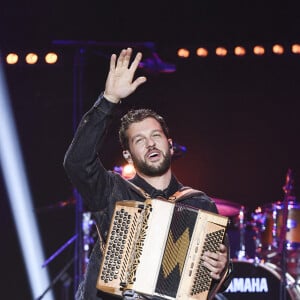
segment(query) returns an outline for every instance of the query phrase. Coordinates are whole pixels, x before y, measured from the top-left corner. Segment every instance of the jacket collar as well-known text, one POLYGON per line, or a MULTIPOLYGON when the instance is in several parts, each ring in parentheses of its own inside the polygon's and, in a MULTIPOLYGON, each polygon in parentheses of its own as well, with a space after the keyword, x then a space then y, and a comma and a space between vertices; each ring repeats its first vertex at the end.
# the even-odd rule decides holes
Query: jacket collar
POLYGON ((167 188, 163 190, 160 190, 156 189, 142 178, 138 175, 136 174, 134 178, 129 181, 141 188, 154 199, 155 198, 159 196, 161 196, 167 199, 182 187, 182 185, 176 178, 172 173, 172 176, 170 182, 167 188))

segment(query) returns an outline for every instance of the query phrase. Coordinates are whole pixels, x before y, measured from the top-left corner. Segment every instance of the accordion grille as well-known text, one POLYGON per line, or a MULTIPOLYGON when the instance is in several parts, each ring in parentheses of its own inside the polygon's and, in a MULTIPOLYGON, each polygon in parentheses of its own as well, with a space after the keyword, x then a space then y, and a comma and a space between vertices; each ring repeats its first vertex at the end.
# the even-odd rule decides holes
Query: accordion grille
POLYGON ((134 223, 136 218, 132 218, 132 215, 131 215, 123 209, 121 209, 115 213, 113 224, 109 239, 107 243, 107 250, 104 258, 101 276, 101 279, 106 283, 120 277, 124 276, 124 271, 121 265, 122 259, 126 263, 128 260, 128 255, 125 251, 126 239, 131 240, 132 237, 129 231, 129 227, 130 223, 134 223))
POLYGON ((167 295, 175 298, 177 292, 186 258, 195 224, 197 217, 197 211, 189 209, 181 205, 176 204, 173 215, 163 257, 156 289, 156 293, 163 295, 167 295))
POLYGON ((209 233, 206 235, 201 255, 201 258, 197 267, 196 272, 191 290, 191 295, 195 295, 209 290, 211 282, 211 278, 209 274, 211 272, 204 266, 203 265, 203 260, 202 255, 203 257, 204 252, 209 251, 214 252, 216 253, 218 249, 221 242, 222 242, 225 231, 226 230, 222 229, 217 231, 209 233))
POLYGON ((109 289, 113 289, 113 293, 120 294, 122 293, 122 287, 131 284, 135 281, 135 277, 136 271, 143 248, 143 243, 145 238, 147 226, 147 220, 149 216, 151 208, 151 205, 142 205, 142 207, 126 206, 120 207, 116 206, 116 207, 110 229, 109 238, 106 247, 98 281, 99 287, 104 285, 109 289))

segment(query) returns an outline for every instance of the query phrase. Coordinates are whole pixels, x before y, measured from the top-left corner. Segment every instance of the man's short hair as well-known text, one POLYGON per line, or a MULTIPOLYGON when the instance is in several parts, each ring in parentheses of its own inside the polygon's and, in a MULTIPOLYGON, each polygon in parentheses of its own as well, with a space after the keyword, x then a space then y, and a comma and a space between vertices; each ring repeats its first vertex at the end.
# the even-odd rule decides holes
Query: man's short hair
POLYGON ((126 132, 131 124, 138 122, 140 122, 147 118, 152 118, 159 122, 163 131, 167 138, 169 138, 169 130, 165 121, 163 117, 158 114, 154 111, 150 109, 130 109, 121 119, 121 123, 119 131, 119 139, 122 149, 125 150, 129 149, 129 144, 128 137, 126 132))

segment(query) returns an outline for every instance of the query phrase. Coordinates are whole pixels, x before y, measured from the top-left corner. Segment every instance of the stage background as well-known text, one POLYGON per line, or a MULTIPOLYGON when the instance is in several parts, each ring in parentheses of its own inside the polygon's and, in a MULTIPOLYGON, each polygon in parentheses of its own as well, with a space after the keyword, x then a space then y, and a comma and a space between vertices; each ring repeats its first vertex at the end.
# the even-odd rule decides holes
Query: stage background
MULTIPOLYGON (((299 28, 294 26, 298 17, 297 5, 272 2, 270 13, 267 5, 259 4, 245 7, 222 4, 204 4, 198 9, 193 1, 188 8, 183 8, 178 4, 152 4, 146 9, 136 7, 130 10, 123 2, 116 11, 113 5, 93 2, 84 7, 78 4, 53 4, 49 11, 42 10, 42 4, 36 4, 30 8, 20 5, 14 11, 12 4, 6 4, 8 8, 1 19, 2 50, 57 49, 63 53, 57 65, 29 65, 4 66, 29 182, 46 256, 50 256, 75 234, 75 207, 72 187, 64 171, 62 164, 65 152, 73 136, 74 79, 73 81, 75 47, 53 46, 52 40, 110 41, 127 43, 150 41, 155 43, 157 52, 163 60, 176 65, 176 72, 169 74, 151 74, 139 69, 138 73, 148 76, 148 81, 119 106, 116 117, 101 156, 105 166, 111 169, 124 163, 117 139, 118 118, 130 107, 149 107, 166 117, 174 141, 188 149, 185 155, 174 161, 173 169, 179 180, 185 184, 204 191, 211 197, 223 199, 246 207, 248 221, 257 207, 283 200, 283 186, 288 168, 292 168, 294 179, 294 191, 298 201, 300 180, 299 103, 299 56, 288 54, 277 56, 269 53, 261 57, 250 55, 243 57, 230 56, 222 58, 212 55, 205 59, 194 57, 183 61, 176 57, 176 49, 182 45, 195 48, 202 42, 212 47, 219 44, 232 45, 239 43, 250 46, 256 43, 264 43, 269 46, 274 42, 290 43, 298 38, 299 28)), ((30 299, 29 286, 2 176, 0 190, 2 280, 2 293, 13 299, 30 299)), ((119 47, 99 47, 95 53, 94 49, 86 50, 82 84, 83 90, 82 110, 86 112, 103 89, 109 63, 108 57, 111 52, 119 52, 119 47)), ((71 245, 50 264, 52 280, 73 257, 74 250, 71 245)), ((56 299, 61 299, 62 285, 60 281, 54 285, 56 299)), ((71 267, 68 273, 72 280, 74 274, 71 267)))

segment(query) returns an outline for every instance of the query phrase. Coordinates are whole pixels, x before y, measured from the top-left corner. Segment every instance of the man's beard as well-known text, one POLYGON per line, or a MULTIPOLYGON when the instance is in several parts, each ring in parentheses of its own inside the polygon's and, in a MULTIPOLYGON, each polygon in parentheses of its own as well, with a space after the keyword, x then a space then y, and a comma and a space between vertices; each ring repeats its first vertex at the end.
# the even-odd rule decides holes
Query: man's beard
POLYGON ((145 161, 137 159, 135 156, 132 156, 133 163, 135 168, 138 172, 147 176, 155 177, 156 176, 160 176, 166 173, 170 167, 171 165, 171 154, 169 150, 164 156, 163 154, 163 160, 160 164, 155 166, 151 165, 148 165, 145 161))

